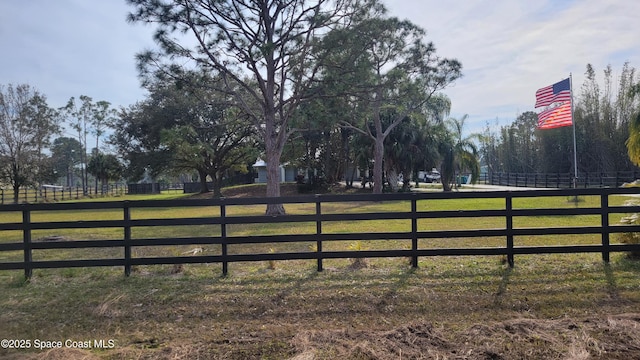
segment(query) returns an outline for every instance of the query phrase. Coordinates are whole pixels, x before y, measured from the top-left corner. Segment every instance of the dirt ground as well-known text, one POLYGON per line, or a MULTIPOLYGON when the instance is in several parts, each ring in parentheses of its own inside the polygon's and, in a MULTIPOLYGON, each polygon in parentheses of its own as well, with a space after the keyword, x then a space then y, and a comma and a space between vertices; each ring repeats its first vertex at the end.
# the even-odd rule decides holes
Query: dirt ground
POLYGON ((413 324, 386 332, 352 331, 347 330, 314 332, 303 332, 292 340, 299 354, 292 359, 303 360, 322 358, 327 354, 330 358, 355 359, 466 359, 470 360, 509 359, 640 359, 640 314, 624 314, 600 318, 591 318, 578 321, 571 319, 553 320, 517 319, 496 323, 475 325, 452 336, 446 329, 436 327, 430 324, 413 324))
MULTIPOLYGON (((452 331, 430 324, 420 323, 404 326, 388 331, 357 331, 346 329, 327 331, 303 331, 288 341, 296 353, 288 360, 351 359, 384 360, 401 359, 497 360, 502 359, 564 359, 569 360, 606 359, 640 359, 640 313, 607 316, 603 318, 540 320, 523 318, 487 324, 480 324, 458 331, 452 331)), ((39 354, 32 354, 29 359, 47 360, 78 359, 88 360, 109 358, 114 359, 207 359, 206 346, 181 344, 177 346, 168 346, 158 352, 144 353, 137 349, 125 348, 109 354, 98 354, 76 349, 53 350, 39 354)))

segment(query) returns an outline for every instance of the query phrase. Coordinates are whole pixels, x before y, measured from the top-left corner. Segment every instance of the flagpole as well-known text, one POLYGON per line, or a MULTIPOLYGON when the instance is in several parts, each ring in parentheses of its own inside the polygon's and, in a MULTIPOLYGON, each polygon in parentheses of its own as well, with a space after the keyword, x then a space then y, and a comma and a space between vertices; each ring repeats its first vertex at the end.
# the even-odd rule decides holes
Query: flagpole
POLYGON ((578 175, 577 164, 577 157, 576 134, 576 127, 574 115, 574 105, 573 90, 572 86, 573 82, 572 79, 572 75, 570 72, 570 85, 571 107, 571 116, 573 131, 573 141, 574 163, 574 175, 573 184, 574 189, 577 188, 578 175))

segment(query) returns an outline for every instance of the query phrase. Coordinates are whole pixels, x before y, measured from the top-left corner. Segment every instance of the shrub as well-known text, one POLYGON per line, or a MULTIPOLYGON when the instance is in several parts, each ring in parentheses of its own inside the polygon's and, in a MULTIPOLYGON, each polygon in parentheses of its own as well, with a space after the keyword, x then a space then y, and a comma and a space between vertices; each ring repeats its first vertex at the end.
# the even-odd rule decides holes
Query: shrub
MULTIPOLYGON (((365 258, 352 258, 350 268, 353 269, 359 269, 366 268, 369 266, 368 265, 365 258)), ((361 241, 357 240, 359 241, 352 242, 349 246, 349 250, 354 251, 360 251, 364 250, 364 247, 361 241)))
MULTIPOLYGON (((267 263, 267 268, 270 270, 275 270, 276 268, 276 261, 274 260, 268 260, 267 263)), ((273 254, 275 253, 275 249, 270 247, 268 252, 269 254, 273 254)))

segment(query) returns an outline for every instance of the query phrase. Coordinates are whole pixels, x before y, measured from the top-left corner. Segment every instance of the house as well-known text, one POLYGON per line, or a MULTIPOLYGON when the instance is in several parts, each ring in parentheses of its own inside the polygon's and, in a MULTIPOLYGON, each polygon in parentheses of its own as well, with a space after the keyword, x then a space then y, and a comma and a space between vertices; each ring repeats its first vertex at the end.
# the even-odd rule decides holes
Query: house
MULTIPOLYGON (((298 174, 298 169, 294 167, 289 165, 289 163, 279 165, 280 171, 280 182, 295 182, 298 174)), ((261 159, 257 159, 257 161, 252 165, 254 169, 255 168, 257 175, 255 179, 255 183, 266 183, 267 179, 266 162, 261 159)))

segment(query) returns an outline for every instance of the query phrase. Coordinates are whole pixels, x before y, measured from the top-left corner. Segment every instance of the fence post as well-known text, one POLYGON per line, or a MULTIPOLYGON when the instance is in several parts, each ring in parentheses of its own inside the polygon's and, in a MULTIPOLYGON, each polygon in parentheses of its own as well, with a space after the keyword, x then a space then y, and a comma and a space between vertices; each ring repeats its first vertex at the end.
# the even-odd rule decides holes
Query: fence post
POLYGON ((610 231, 609 222, 609 202, 608 196, 609 192, 605 189, 601 194, 601 217, 602 239, 602 258, 605 263, 609 263, 610 259, 610 242, 609 235, 610 231))
MULTIPOLYGON (((221 230, 221 244, 222 266, 222 272, 223 276, 227 276, 228 272, 228 263, 227 259, 228 251, 227 237, 226 220, 226 205, 222 202, 220 206, 221 230)), ((224 198, 221 198, 220 201, 224 201, 224 198)))
POLYGON ((131 263, 132 257, 130 240, 131 242, 131 219, 129 202, 125 201, 123 206, 124 232, 124 246, 125 268, 125 276, 129 277, 131 273, 132 264, 131 263))
MULTIPOLYGON (((22 211, 23 235, 24 259, 25 280, 29 280, 32 276, 32 250, 31 245, 32 241, 31 234, 31 225, 30 212, 27 208, 22 211)), ((24 205, 25 207, 28 205, 24 205)))
POLYGON ((589 173, 587 172, 585 172, 585 177, 584 188, 586 189, 588 187, 589 179, 589 173))
POLYGON ((513 222, 513 218, 512 211, 513 207, 512 200, 512 194, 508 193, 505 197, 506 220, 507 248, 507 261, 510 268, 514 268, 514 249, 513 222))
POLYGON ((321 241, 322 233, 321 208, 320 196, 317 193, 315 197, 316 219, 316 236, 317 234, 316 243, 316 251, 318 255, 317 262, 317 271, 319 272, 323 271, 322 245, 322 239, 321 241))
POLYGON ((417 254, 418 248, 418 242, 417 233, 418 229, 417 222, 417 204, 416 193, 413 194, 411 201, 411 209, 412 243, 412 253, 413 251, 412 260, 412 268, 418 268, 418 258, 417 254))

